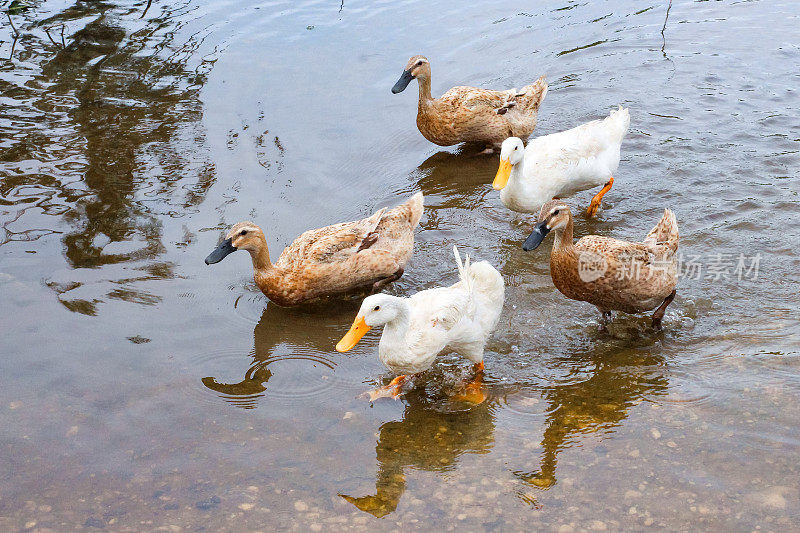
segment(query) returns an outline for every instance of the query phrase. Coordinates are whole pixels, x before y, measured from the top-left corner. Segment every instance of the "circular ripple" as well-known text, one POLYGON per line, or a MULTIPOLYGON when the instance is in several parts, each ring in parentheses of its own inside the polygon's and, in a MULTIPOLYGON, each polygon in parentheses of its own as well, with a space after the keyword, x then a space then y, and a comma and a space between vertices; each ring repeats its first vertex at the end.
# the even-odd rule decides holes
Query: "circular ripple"
POLYGON ((522 389, 514 393, 506 395, 503 399, 503 406, 513 413, 527 417, 540 418, 545 417, 551 414, 558 408, 558 404, 548 402, 544 395, 542 390, 529 390, 522 389))
POLYGON ((761 368, 766 370, 770 376, 773 376, 784 381, 786 385, 790 386, 796 390, 800 388, 800 352, 787 353, 781 352, 763 352, 747 358, 749 361, 754 363, 761 368))
MULTIPOLYGON (((247 291, 238 295, 233 302, 234 312, 235 317, 254 326, 260 321, 268 304, 268 299, 259 292, 247 291)), ((244 287, 245 291, 250 287, 244 287)))
POLYGON ((243 358, 239 357, 238 364, 228 364, 228 359, 218 358, 211 358, 208 365, 203 367, 206 374, 200 381, 206 390, 237 406, 251 408, 256 406, 258 399, 266 396, 272 399, 293 401, 322 395, 337 385, 333 371, 336 366, 334 362, 322 355, 314 353, 301 353, 295 350, 292 354, 272 355, 262 360, 254 361, 248 357, 248 367, 243 365, 243 358), (231 369, 239 366, 240 374, 231 369))
POLYGON ((722 391, 709 380, 700 375, 678 370, 669 372, 668 377, 669 384, 665 395, 660 396, 653 400, 658 403, 699 405, 712 402, 722 391))

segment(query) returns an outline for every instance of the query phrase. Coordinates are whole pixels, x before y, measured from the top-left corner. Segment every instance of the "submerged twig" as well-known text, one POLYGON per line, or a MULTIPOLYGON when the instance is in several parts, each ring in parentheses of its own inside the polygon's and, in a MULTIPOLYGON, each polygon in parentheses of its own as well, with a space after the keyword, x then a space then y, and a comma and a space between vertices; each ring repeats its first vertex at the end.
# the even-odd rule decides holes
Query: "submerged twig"
POLYGON ((661 50, 665 57, 666 56, 665 49, 665 31, 670 11, 672 4, 672 0, 669 0, 668 6, 666 12, 664 23, 661 31, 662 39, 662 48, 661 50))
POLYGON ((58 45, 54 40, 50 34, 49 31, 50 28, 45 28, 45 32, 52 44, 54 44, 55 46, 59 46, 58 45))
MULTIPOLYGON (((66 48, 64 36, 65 26, 63 23, 61 26, 61 30, 60 34, 61 38, 61 45, 62 49, 66 48)), ((49 28, 45 28, 45 32, 50 40, 54 45, 58 47, 59 45, 53 38, 50 33, 50 30, 54 28, 49 26, 49 28)))
POLYGON ((7 17, 10 25, 14 33, 14 37, 16 40, 19 36, 19 33, 14 25, 10 15, 10 13, 6 12, 7 17))
POLYGON ((148 0, 147 4, 145 9, 140 17, 140 18, 144 18, 147 12, 151 6, 152 2, 152 0, 148 0))
POLYGON ((14 35, 13 41, 10 54, 8 59, 11 60, 12 60, 16 45, 18 40, 18 36, 14 35))

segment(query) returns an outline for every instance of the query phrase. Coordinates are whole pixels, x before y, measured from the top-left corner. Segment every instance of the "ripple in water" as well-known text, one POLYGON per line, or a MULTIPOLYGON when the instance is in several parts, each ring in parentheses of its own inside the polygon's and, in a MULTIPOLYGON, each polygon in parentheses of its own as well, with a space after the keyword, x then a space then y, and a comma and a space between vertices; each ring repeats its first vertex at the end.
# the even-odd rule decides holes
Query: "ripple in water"
POLYGON ((298 353, 295 349, 293 354, 272 355, 264 359, 255 361, 245 370, 241 379, 237 377, 220 377, 230 375, 230 368, 235 365, 228 363, 235 357, 238 363, 242 359, 241 355, 235 356, 231 354, 211 355, 199 364, 208 372, 220 369, 214 375, 203 377, 201 381, 207 391, 214 391, 218 397, 236 406, 249 409, 257 407, 259 398, 267 397, 288 402, 322 395, 338 385, 333 374, 336 364, 323 355, 314 353, 298 353))
MULTIPOLYGON (((233 304, 235 311, 235 315, 251 325, 255 326, 261 319, 268 301, 260 292, 253 292, 249 290, 237 296, 233 304)), ((245 287, 245 289, 250 289, 250 287, 245 287)), ((259 290, 253 286, 256 291, 259 290)))

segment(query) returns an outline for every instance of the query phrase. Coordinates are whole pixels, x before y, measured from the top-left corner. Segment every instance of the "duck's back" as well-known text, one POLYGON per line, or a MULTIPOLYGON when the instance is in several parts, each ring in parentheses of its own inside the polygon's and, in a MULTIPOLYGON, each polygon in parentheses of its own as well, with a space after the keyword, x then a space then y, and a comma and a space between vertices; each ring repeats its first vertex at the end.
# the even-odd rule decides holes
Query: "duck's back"
POLYGON ((259 287, 272 298, 268 292, 291 293, 292 297, 300 301, 341 293, 366 287, 377 281, 390 277, 405 266, 413 253, 414 229, 422 216, 424 199, 422 193, 417 193, 406 202, 391 209, 382 209, 367 218, 306 231, 284 250, 272 269, 262 277, 259 287))
POLYGON ((439 98, 419 104, 417 124, 421 133, 430 141, 443 146, 453 145, 462 142, 482 142, 499 145, 506 138, 514 136, 526 139, 533 131, 536 125, 538 109, 547 92, 547 85, 543 76, 534 83, 524 87, 519 94, 515 89, 503 90, 494 90, 463 86, 453 87, 439 98))
POLYGON ((409 298, 410 313, 408 327, 405 334, 405 341, 408 349, 401 352, 387 352, 381 355, 382 362, 396 371, 406 373, 414 373, 426 370, 433 362, 437 355, 448 347, 454 339, 460 337, 465 330, 464 317, 468 315, 470 303, 466 292, 450 287, 439 287, 418 292, 409 298))
POLYGON ((567 196, 605 183, 611 175, 616 172, 619 164, 621 143, 629 127, 629 114, 627 109, 614 110, 607 118, 592 121, 568 130, 532 139, 526 148, 525 155, 526 174, 530 172, 531 178, 549 186, 553 191, 553 196, 567 196))

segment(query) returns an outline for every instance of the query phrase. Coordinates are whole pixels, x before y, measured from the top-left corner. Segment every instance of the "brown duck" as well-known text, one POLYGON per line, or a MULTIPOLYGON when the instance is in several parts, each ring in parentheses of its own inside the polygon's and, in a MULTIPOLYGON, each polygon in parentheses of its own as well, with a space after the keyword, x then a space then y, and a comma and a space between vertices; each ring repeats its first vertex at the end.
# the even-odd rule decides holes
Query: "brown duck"
POLYGON ((518 90, 497 91, 464 86, 453 87, 438 99, 431 97, 431 74, 430 63, 426 57, 419 55, 410 58, 403 73, 392 89, 395 94, 403 91, 413 79, 418 79, 419 95, 417 126, 424 137, 437 145, 448 146, 464 142, 484 143, 487 147, 485 152, 490 153, 499 149, 501 143, 508 137, 519 137, 525 140, 535 129, 539 107, 547 92, 548 87, 543 76, 533 83, 518 90))
POLYGON ((525 251, 537 248, 551 230, 556 233, 550 261, 551 277, 556 288, 568 298, 593 304, 601 311, 604 323, 610 316, 612 310, 635 314, 657 309, 652 316, 653 327, 660 329, 665 310, 675 297, 677 281, 676 253, 679 241, 678 226, 674 213, 667 208, 661 219, 642 242, 631 242, 593 235, 585 236, 573 244, 573 222, 570 208, 560 200, 551 200, 542 206, 535 229, 522 245, 525 251))
POLYGON ((383 208, 366 219, 337 224, 304 232, 291 245, 284 249, 276 263, 271 262, 265 237, 261 228, 251 222, 239 222, 230 229, 225 238, 205 260, 206 265, 217 263, 236 250, 247 250, 251 256, 256 284, 270 300, 281 306, 292 306, 323 297, 338 295, 370 288, 376 292, 385 285, 400 278, 413 251, 414 231, 423 213, 423 193, 417 193, 406 202, 392 209, 383 208))

